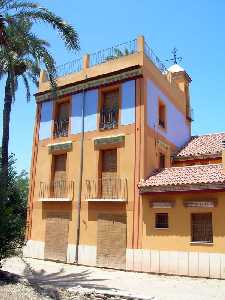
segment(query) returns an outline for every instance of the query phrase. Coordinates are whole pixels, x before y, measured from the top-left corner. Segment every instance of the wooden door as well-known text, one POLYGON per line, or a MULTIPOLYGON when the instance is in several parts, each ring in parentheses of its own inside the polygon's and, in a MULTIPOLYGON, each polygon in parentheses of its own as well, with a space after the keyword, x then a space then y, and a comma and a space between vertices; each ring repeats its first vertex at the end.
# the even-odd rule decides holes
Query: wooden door
POLYGON ((126 230, 127 232, 126 223, 126 215, 114 215, 102 214, 98 216, 97 239, 97 266, 104 267, 120 269, 125 269, 126 263, 126 243, 127 237, 126 230))
POLYGON ((102 180, 102 187, 101 185, 102 193, 102 198, 113 199, 113 198, 117 198, 117 149, 113 149, 109 150, 106 150, 102 151, 102 172, 101 176, 102 180))
POLYGON ((53 197, 58 198, 68 197, 67 196, 67 182, 66 165, 67 155, 65 154, 61 155, 56 155, 54 158, 54 162, 53 179, 53 183, 52 187, 53 197))
POLYGON ((68 216, 64 215, 59 214, 57 215, 48 216, 46 220, 45 244, 45 248, 44 255, 45 259, 47 259, 66 262, 67 257, 68 237, 69 220, 68 216))

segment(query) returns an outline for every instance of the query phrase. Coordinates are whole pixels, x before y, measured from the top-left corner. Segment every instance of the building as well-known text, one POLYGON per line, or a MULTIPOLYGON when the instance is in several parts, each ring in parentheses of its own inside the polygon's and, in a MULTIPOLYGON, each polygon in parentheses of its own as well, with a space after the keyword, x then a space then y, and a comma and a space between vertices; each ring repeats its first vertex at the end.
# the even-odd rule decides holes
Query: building
POLYGON ((41 72, 39 89, 36 95, 37 108, 34 135, 27 227, 27 242, 23 255, 41 259, 49 259, 87 265, 139 271, 209 277, 225 278, 225 238, 223 213, 225 209, 225 175, 222 164, 222 142, 225 138, 225 134, 218 134, 196 137, 191 137, 192 110, 190 106, 189 85, 191 80, 186 71, 176 64, 167 70, 141 35, 135 40, 88 55, 58 68, 58 98, 53 101, 46 72, 41 72))

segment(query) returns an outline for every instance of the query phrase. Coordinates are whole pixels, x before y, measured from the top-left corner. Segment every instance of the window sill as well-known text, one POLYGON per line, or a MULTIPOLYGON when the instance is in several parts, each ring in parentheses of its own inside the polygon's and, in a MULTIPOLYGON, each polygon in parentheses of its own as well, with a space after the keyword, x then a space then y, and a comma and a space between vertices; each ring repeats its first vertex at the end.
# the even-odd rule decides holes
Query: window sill
POLYGON ((169 228, 170 227, 164 228, 160 228, 154 227, 155 230, 168 230, 169 228))
POLYGON ((206 242, 202 241, 199 241, 195 242, 189 242, 191 246, 192 245, 201 245, 212 246, 215 244, 212 242, 206 242))

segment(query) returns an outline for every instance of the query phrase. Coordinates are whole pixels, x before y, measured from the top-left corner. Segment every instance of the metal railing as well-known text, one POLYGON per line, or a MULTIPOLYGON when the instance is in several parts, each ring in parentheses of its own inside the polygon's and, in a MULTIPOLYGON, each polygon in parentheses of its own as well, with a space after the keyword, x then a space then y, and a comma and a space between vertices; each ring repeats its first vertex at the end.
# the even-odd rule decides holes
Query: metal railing
POLYGON ((59 66, 56 69, 57 77, 62 77, 69 74, 78 72, 82 70, 82 58, 79 58, 74 60, 59 66))
POLYGON ((74 191, 74 183, 73 181, 69 181, 64 180, 60 181, 55 181, 48 183, 44 182, 40 182, 39 197, 42 198, 70 198, 71 200, 73 199, 74 191))
POLYGON ((145 41, 144 48, 144 52, 147 56, 159 70, 161 73, 165 74, 167 72, 167 68, 166 67, 163 63, 159 58, 149 46, 145 41))
POLYGON ((64 119, 60 120, 61 119, 54 121, 54 136, 55 138, 60 137, 64 137, 68 136, 69 126, 69 117, 68 119, 64 119))
POLYGON ((130 41, 116 45, 106 49, 99 50, 98 52, 90 54, 90 59, 89 66, 91 67, 108 61, 111 60, 119 58, 123 56, 125 56, 136 53, 137 51, 137 39, 135 39, 130 41))
POLYGON ((104 129, 112 129, 117 127, 118 125, 118 109, 113 109, 109 111, 105 111, 104 108, 100 113, 100 121, 99 128, 103 130, 104 129))
POLYGON ((127 179, 123 179, 115 177, 110 177, 112 178, 108 178, 92 179, 86 180, 86 183, 85 188, 86 186, 85 195, 86 199, 121 199, 125 201, 126 201, 128 196, 127 183, 127 179))

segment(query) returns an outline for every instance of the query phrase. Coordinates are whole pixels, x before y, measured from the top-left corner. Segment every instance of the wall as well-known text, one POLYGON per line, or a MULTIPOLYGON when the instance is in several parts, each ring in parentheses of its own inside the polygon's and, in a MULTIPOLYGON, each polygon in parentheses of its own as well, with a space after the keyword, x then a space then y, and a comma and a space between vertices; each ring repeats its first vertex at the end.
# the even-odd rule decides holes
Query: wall
POLYGON ((41 116, 39 134, 39 139, 41 140, 46 139, 51 137, 52 124, 53 114, 53 102, 49 100, 50 101, 43 102, 41 106, 41 116))
POLYGON ((205 252, 216 252, 225 253, 225 232, 223 211, 225 211, 225 192, 220 192, 206 193, 200 192, 202 193, 173 193, 166 195, 157 194, 154 196, 143 195, 143 248, 148 249, 182 251, 205 252), (191 244, 191 213, 197 213, 200 212, 212 212, 213 228, 213 244, 191 244), (216 207, 212 208, 188 208, 183 206, 183 200, 198 200, 217 199, 218 203, 216 207), (155 218, 155 214, 160 212, 169 214, 169 229, 155 229, 154 226, 155 218), (162 209, 155 209, 149 206, 149 200, 157 200, 172 200, 176 201, 174 208, 162 209))
POLYGON ((189 126, 187 123, 185 115, 180 111, 178 109, 174 104, 156 85, 152 80, 148 80, 147 83, 147 123, 149 127, 156 130, 159 134, 163 136, 172 143, 179 147, 185 144, 190 138, 190 131, 189 126), (166 121, 167 125, 165 130, 158 126, 158 106, 159 100, 165 104, 166 108, 166 121))

